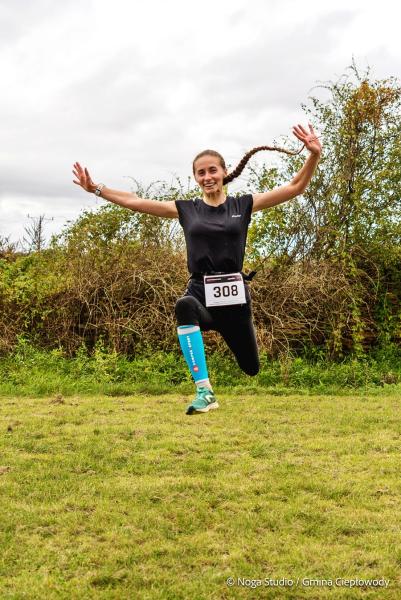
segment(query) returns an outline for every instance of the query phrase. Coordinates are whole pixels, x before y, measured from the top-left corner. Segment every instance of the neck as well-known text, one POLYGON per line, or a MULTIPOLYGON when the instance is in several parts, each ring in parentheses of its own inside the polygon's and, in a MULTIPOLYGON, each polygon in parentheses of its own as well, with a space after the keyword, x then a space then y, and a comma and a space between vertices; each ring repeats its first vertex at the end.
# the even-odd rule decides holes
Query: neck
POLYGON ((226 198, 226 196, 223 190, 219 190, 221 191, 206 194, 204 191, 203 196, 203 201, 207 204, 213 206, 217 206, 225 202, 226 198))

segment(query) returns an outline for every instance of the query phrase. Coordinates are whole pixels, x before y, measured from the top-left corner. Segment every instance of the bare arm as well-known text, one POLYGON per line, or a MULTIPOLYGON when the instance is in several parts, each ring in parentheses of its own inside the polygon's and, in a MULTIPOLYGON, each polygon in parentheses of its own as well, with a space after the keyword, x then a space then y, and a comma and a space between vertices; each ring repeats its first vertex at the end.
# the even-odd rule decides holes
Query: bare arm
POLYGON ((275 206, 291 199, 303 193, 307 187, 312 177, 320 158, 321 152, 321 145, 313 130, 312 126, 309 124, 310 133, 307 133, 305 129, 301 125, 293 128, 294 135, 304 143, 310 154, 302 167, 289 183, 267 192, 253 194, 253 208, 252 212, 275 206))
MULTIPOLYGON (((144 199, 139 197, 133 193, 116 190, 103 186, 100 196, 104 199, 123 207, 135 211, 154 215, 159 217, 172 218, 178 218, 178 212, 174 201, 161 202, 149 199, 144 199)), ((93 194, 98 186, 92 180, 87 169, 83 169, 79 163, 75 163, 73 173, 76 178, 73 182, 89 192, 93 194)))

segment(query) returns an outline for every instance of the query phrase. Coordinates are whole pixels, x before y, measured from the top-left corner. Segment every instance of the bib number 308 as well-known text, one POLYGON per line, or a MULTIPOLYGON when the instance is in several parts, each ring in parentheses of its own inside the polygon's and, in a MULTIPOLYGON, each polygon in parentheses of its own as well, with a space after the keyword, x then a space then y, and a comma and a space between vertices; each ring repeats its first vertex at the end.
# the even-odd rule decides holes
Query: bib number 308
POLYGON ((231 273, 233 274, 215 275, 208 275, 204 276, 205 293, 206 303, 206 307, 240 304, 246 304, 245 289, 243 279, 241 273, 231 273))

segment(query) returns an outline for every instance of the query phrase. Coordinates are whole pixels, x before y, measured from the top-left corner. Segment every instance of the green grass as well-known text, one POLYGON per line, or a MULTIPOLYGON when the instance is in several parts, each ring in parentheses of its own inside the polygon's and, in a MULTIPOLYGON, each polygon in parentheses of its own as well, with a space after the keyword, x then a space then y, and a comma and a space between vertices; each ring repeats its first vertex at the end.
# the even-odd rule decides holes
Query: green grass
MULTIPOLYGON (((164 394, 170 390, 185 394, 191 393, 193 386, 192 378, 182 356, 174 352, 153 352, 130 359, 123 355, 108 352, 100 343, 90 355, 83 347, 74 358, 65 357, 61 350, 46 351, 35 348, 21 339, 14 352, 0 358, 0 396, 15 396, 36 397, 60 393, 66 396, 77 395, 105 394, 125 396, 135 393, 164 394)), ((383 394, 401 392, 401 354, 398 349, 366 356, 358 360, 351 356, 338 363, 322 358, 312 360, 300 357, 283 356, 280 360, 273 360, 265 354, 261 355, 261 367, 257 377, 249 377, 242 372, 231 355, 207 352, 207 358, 210 377, 215 388, 231 393, 266 393, 285 395, 289 393, 308 394, 383 394)))
POLYGON ((401 515, 400 492, 401 411, 399 395, 384 395, 321 396, 219 395, 221 408, 208 414, 189 417, 184 414, 189 398, 183 395, 108 397, 104 396, 40 398, 3 397, 0 401, 0 599, 74 599, 215 600, 235 598, 336 599, 371 598, 397 599, 401 597, 401 515), (388 578, 389 588, 302 586, 302 578, 319 580, 388 578), (250 589, 237 580, 300 579, 299 585, 250 589), (237 585, 227 587, 226 578, 233 577, 237 585))

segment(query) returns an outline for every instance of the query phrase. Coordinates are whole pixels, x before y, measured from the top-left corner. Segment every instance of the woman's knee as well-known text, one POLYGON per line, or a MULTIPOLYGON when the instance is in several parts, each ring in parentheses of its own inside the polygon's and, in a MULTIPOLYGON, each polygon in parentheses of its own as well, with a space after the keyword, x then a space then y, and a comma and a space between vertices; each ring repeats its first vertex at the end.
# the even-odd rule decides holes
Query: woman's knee
POLYGON ((247 375, 252 376, 256 376, 258 373, 260 369, 260 365, 258 360, 251 364, 249 364, 249 363, 243 366, 241 366, 241 368, 247 375))
POLYGON ((197 303, 196 299, 191 296, 185 296, 178 299, 175 306, 175 314, 179 325, 199 324, 199 320, 197 307, 197 303))
POLYGON ((260 366, 259 355, 256 347, 249 350, 247 354, 242 353, 241 355, 236 357, 239 366, 244 373, 250 376, 256 376, 260 370, 260 366))

